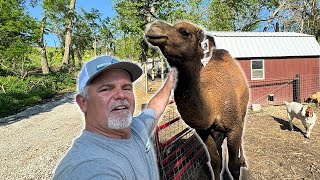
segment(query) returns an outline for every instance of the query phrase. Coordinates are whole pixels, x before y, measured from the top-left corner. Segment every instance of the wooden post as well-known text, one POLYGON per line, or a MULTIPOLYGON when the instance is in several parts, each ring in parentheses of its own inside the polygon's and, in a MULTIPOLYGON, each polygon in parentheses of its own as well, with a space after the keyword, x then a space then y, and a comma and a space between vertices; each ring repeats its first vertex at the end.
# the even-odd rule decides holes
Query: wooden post
POLYGON ((294 79, 293 82, 293 101, 296 102, 300 103, 301 102, 300 89, 300 74, 297 74, 294 79))

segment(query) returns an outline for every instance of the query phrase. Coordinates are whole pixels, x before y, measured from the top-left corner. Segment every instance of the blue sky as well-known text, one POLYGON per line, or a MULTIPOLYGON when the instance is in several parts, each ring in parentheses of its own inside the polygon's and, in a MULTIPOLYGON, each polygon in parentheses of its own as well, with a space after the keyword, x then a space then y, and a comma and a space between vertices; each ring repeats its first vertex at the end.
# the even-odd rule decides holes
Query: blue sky
MULTIPOLYGON (((82 8, 86 10, 88 12, 93 8, 99 10, 102 15, 102 18, 109 17, 114 17, 116 14, 115 10, 113 8, 113 0, 76 0, 76 11, 81 9, 82 8)), ((40 5, 33 8, 29 6, 28 9, 28 11, 32 17, 34 17, 41 20, 43 11, 41 6, 40 5)), ((46 45, 49 46, 60 46, 59 42, 57 37, 52 34, 50 34, 45 36, 46 45)))

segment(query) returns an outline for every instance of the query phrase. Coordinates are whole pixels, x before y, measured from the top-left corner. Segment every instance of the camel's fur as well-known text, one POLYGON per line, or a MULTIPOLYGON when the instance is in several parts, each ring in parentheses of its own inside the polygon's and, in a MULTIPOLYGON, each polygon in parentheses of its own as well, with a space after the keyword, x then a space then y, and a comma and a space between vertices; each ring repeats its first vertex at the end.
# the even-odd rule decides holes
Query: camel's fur
POLYGON ((174 92, 174 96, 178 110, 182 118, 190 127, 195 128, 207 147, 211 158, 215 179, 220 179, 221 165, 222 160, 221 151, 221 144, 213 141, 213 130, 223 133, 227 139, 227 143, 229 159, 229 169, 234 179, 238 179, 240 175, 240 167, 245 165, 242 148, 242 135, 249 96, 249 91, 241 70, 238 65, 232 58, 226 50, 221 50, 213 49, 212 56, 205 68, 201 63, 204 54, 200 44, 204 38, 203 31, 199 28, 188 22, 179 22, 172 26, 166 23, 157 20, 146 28, 145 36, 147 41, 151 44, 158 47, 166 58, 171 67, 176 67, 178 71, 178 81, 174 92), (239 149, 240 151, 240 159, 239 156, 239 149))

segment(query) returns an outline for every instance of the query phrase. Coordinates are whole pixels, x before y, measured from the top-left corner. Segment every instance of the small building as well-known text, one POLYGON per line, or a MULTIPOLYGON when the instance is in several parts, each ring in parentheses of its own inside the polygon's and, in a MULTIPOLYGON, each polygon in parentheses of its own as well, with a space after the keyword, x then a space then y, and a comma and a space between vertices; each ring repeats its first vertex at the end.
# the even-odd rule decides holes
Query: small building
POLYGON ((246 78, 250 89, 250 104, 282 104, 284 100, 302 102, 310 95, 317 91, 320 91, 320 86, 319 82, 320 70, 319 62, 320 58, 320 46, 314 36, 305 34, 290 32, 206 32, 206 39, 202 45, 209 47, 203 60, 205 65, 210 56, 210 48, 223 49, 228 50, 231 56, 235 58, 241 67, 246 78))

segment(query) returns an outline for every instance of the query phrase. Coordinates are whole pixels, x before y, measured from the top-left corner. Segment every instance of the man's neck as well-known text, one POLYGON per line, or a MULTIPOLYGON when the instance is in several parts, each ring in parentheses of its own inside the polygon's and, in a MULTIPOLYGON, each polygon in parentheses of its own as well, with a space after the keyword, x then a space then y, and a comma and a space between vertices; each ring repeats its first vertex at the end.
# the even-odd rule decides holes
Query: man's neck
POLYGON ((129 139, 131 136, 131 131, 130 127, 125 129, 116 130, 110 129, 105 129, 103 130, 97 129, 91 126, 87 126, 86 125, 85 130, 98 134, 114 139, 129 139))

